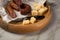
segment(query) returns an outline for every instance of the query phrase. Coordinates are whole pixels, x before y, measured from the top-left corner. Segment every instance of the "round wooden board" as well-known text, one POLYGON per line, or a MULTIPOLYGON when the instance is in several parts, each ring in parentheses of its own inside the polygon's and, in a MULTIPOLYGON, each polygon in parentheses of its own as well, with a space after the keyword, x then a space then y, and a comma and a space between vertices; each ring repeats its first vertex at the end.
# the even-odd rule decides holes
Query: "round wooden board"
POLYGON ((51 9, 49 5, 48 7, 48 11, 45 15, 45 18, 36 23, 27 25, 17 24, 9 24, 11 23, 8 24, 2 21, 1 17, 0 20, 0 26, 6 30, 10 32, 19 33, 29 33, 37 31, 43 29, 45 26, 46 28, 46 26, 50 21, 52 14, 51 13, 51 9))

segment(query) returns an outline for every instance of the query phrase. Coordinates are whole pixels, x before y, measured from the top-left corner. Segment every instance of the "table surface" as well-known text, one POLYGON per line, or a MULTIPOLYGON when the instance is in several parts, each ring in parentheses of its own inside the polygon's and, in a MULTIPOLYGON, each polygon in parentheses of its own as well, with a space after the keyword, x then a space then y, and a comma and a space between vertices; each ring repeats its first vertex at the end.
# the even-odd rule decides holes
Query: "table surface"
POLYGON ((1 28, 0 29, 0 40, 60 40, 60 0, 48 0, 49 4, 50 3, 52 11, 52 17, 51 22, 46 26, 47 27, 42 30, 34 33, 26 34, 16 34, 8 32, 1 28))

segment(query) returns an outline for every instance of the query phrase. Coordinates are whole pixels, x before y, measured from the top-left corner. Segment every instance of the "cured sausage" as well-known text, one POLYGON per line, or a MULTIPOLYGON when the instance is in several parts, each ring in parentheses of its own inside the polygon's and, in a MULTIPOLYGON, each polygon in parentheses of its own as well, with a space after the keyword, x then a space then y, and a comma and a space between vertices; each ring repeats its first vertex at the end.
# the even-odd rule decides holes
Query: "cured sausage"
POLYGON ((22 5, 22 0, 13 0, 13 2, 15 2, 18 6, 22 5))
POLYGON ((5 8, 9 15, 10 16, 13 18, 17 17, 17 16, 14 11, 12 7, 11 9, 11 6, 8 4, 5 8))
POLYGON ((16 10, 19 11, 19 7, 13 2, 11 0, 10 5, 11 7, 16 10))
POLYGON ((24 3, 20 6, 20 10, 21 14, 25 15, 31 12, 31 6, 27 5, 29 4, 24 4, 24 3))

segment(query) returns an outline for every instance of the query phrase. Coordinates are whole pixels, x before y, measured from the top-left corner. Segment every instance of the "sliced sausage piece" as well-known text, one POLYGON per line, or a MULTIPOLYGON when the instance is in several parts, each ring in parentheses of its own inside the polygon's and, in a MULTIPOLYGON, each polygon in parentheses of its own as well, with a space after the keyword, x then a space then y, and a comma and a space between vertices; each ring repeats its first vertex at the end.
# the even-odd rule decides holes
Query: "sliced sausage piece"
POLYGON ((17 17, 17 16, 14 11, 12 7, 11 9, 11 6, 8 4, 5 8, 9 15, 13 18, 17 17))
POLYGON ((18 6, 22 5, 22 0, 13 0, 18 6))
POLYGON ((11 1, 10 4, 11 7, 16 10, 19 11, 19 7, 18 7, 16 3, 15 5, 15 3, 11 1))
POLYGON ((27 4, 25 4, 23 3, 20 7, 20 11, 22 15, 28 15, 26 14, 31 13, 31 6, 27 4))

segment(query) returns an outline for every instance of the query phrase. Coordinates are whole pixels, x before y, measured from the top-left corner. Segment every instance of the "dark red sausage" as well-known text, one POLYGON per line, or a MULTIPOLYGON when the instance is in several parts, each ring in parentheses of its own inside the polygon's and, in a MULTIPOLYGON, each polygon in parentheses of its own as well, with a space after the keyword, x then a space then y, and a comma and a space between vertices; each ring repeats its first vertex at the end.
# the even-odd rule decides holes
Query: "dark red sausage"
POLYGON ((31 6, 27 5, 29 4, 24 4, 24 3, 20 6, 20 10, 21 14, 25 15, 31 12, 31 6))
POLYGON ((22 0, 13 0, 18 6, 22 5, 22 0))

